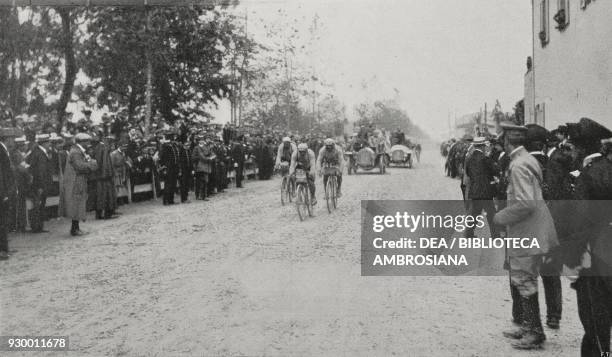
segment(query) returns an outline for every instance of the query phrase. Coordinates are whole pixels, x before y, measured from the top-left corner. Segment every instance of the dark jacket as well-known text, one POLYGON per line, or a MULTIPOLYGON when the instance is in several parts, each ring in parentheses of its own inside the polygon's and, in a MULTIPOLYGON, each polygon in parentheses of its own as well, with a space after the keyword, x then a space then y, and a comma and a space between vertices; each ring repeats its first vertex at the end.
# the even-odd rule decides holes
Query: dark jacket
POLYGON ((179 161, 179 153, 175 145, 171 143, 164 143, 162 146, 160 156, 160 164, 168 169, 177 169, 179 161))
POLYGON ((231 155, 234 162, 239 164, 240 165, 244 164, 245 158, 245 154, 246 152, 244 146, 240 143, 234 143, 232 147, 231 155))
POLYGON ((5 198, 10 197, 15 193, 15 183, 14 176, 8 152, 4 145, 0 143, 0 204, 5 198))
POLYGON ((480 150, 474 150, 466 163, 466 172, 469 178, 468 198, 476 200, 492 200, 496 192, 492 183, 497 171, 495 164, 492 159, 488 157, 480 150))
POLYGON ((563 246, 567 254, 564 263, 571 267, 579 264, 581 255, 590 247, 591 256, 594 273, 600 276, 612 276, 612 211, 609 206, 612 199, 612 161, 604 156, 595 160, 583 169, 577 181, 576 191, 577 207, 574 211, 574 233, 571 240, 575 244, 568 244, 563 246))
POLYGON ((27 159, 27 162, 30 166, 30 170, 32 177, 32 190, 35 191, 42 189, 44 193, 49 191, 53 183, 52 181, 53 169, 53 163, 50 156, 50 151, 46 155, 40 146, 37 145, 33 148, 31 153, 27 159))

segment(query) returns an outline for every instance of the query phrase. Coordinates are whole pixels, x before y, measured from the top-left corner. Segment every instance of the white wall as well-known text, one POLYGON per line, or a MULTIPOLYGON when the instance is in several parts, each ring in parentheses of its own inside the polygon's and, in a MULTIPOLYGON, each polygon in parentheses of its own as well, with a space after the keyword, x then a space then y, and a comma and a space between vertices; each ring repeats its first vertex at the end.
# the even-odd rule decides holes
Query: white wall
MULTIPOLYGON (((612 0, 594 0, 585 10, 581 9, 581 0, 570 0, 570 24, 563 32, 556 29, 557 24, 552 18, 557 12, 558 0, 549 0, 549 43, 543 48, 539 40, 540 23, 540 2, 545 0, 533 0, 534 29, 533 33, 534 49, 534 61, 535 105, 544 105, 544 126, 551 130, 567 122, 576 122, 582 117, 589 117, 612 129, 612 0)), ((537 121, 542 125, 542 120, 537 121)))
POLYGON ((534 77, 534 72, 535 71, 531 70, 524 75, 525 84, 525 94, 524 98, 525 114, 525 124, 530 124, 535 123, 535 101, 534 103, 535 98, 534 77))

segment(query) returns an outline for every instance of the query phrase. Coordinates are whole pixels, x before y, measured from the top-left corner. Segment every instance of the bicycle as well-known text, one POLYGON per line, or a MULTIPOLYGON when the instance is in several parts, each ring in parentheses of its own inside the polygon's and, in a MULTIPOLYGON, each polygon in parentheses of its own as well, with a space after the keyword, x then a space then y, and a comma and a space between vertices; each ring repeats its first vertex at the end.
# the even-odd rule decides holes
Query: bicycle
POLYGON ((337 198, 338 185, 337 181, 338 169, 335 165, 326 164, 323 170, 323 177, 328 176, 326 185, 325 186, 325 196, 328 212, 331 214, 333 210, 337 209, 337 198))
POLYGON ((311 203, 309 185, 306 171, 298 168, 295 172, 296 198, 296 207, 299 217, 301 221, 305 220, 307 216, 313 217, 313 209, 311 203))
POLYGON ((281 165, 280 171, 282 176, 281 185, 281 205, 285 205, 288 201, 290 204, 295 196, 295 184, 291 177, 288 175, 289 169, 289 163, 283 162, 281 165))

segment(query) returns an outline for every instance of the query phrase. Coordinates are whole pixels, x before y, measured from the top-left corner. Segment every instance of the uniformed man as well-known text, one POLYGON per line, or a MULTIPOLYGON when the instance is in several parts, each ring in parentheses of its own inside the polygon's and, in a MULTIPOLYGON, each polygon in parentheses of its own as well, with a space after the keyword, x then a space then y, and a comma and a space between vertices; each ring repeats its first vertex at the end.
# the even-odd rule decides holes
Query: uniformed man
POLYGON ((160 163, 161 167, 165 172, 165 176, 163 194, 163 205, 170 205, 174 204, 174 197, 176 192, 179 169, 179 153, 176 146, 173 142, 176 136, 172 133, 167 133, 165 139, 166 139, 162 144, 160 155, 160 163))
POLYGON ((246 150, 244 144, 243 145, 244 137, 240 135, 237 140, 233 142, 232 147, 231 154, 234 165, 236 185, 237 188, 242 188, 243 173, 245 160, 246 150))
MULTIPOLYGON (((603 139, 603 149, 593 154, 587 147, 584 152, 593 158, 586 162, 576 181, 576 206, 573 210, 572 238, 564 248, 565 265, 579 271, 579 277, 571 286, 576 290, 579 316, 585 331, 581 347, 581 357, 604 356, 610 352, 610 334, 612 326, 612 238, 612 220, 610 203, 612 199, 612 139, 603 139)), ((605 134, 609 135, 610 131, 589 120, 581 120, 582 127, 582 138, 576 142, 592 143, 605 134)), ((595 147, 591 143, 590 148, 595 147)))
POLYGON ((193 181, 193 165, 191 157, 191 153, 192 149, 190 141, 185 141, 178 147, 179 153, 179 165, 180 185, 181 203, 190 203, 189 199, 189 193, 191 189, 193 181))
MULTIPOLYGON (((554 250, 546 256, 540 270, 544 290, 547 309, 547 318, 546 322, 547 326, 553 329, 558 329, 562 313, 562 290, 560 277, 563 265, 557 250, 554 250)), ((547 177, 553 173, 547 171, 549 158, 545 152, 547 139, 549 135, 548 131, 544 128, 536 124, 530 124, 525 126, 527 127, 527 141, 525 147, 527 150, 538 162, 542 171, 544 180, 541 182, 543 198, 551 208, 551 201, 554 197, 547 183, 551 180, 547 177)), ((555 217, 555 211, 551 210, 551 215, 556 224, 558 221, 555 217)))

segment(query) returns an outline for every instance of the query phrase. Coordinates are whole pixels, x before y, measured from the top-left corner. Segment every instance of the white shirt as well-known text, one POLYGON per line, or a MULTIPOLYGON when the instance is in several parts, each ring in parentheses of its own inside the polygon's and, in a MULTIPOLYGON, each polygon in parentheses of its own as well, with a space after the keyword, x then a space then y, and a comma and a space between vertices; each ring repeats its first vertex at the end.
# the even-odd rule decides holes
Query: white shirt
POLYGON ((518 151, 523 148, 525 147, 522 146, 520 146, 516 148, 510 153, 510 156, 512 156, 518 151))

